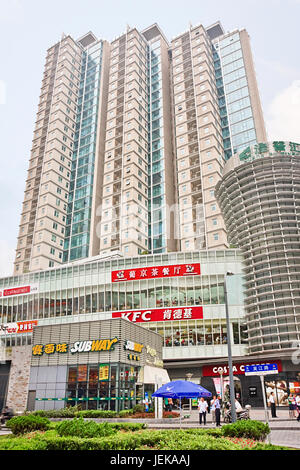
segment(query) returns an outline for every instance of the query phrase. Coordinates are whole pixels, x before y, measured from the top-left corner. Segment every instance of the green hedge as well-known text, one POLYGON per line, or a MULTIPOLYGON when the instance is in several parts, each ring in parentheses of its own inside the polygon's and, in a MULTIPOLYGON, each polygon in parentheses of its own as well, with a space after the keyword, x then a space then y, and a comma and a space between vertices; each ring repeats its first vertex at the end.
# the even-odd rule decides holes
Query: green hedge
POLYGON ((270 431, 269 425, 259 421, 253 420, 240 420, 233 423, 222 426, 221 430, 223 435, 229 437, 249 438, 254 440, 261 441, 265 440, 270 431))
MULTIPOLYGON (((0 450, 108 450, 143 450, 147 449, 168 450, 248 450, 239 443, 232 442, 224 436, 220 435, 216 436, 211 435, 205 430, 166 430, 162 431, 154 430, 147 430, 136 433, 122 433, 116 432, 108 436, 100 438, 83 438, 76 436, 65 436, 59 437, 54 434, 54 431, 49 431, 42 435, 27 435, 22 438, 10 436, 0 440, 0 450)), ((274 446, 267 444, 259 443, 250 450, 279 450, 287 448, 279 446, 274 446)))
POLYGON ((51 424, 49 419, 38 416, 28 415, 14 417, 6 422, 6 426, 11 430, 14 435, 23 434, 30 432, 39 430, 44 431, 50 428, 51 424))
POLYGON ((79 417, 69 421, 66 420, 61 422, 56 426, 56 430, 59 436, 75 436, 83 438, 105 437, 114 433, 114 430, 110 424, 106 422, 97 424, 96 422, 92 421, 84 421, 83 417, 79 417))

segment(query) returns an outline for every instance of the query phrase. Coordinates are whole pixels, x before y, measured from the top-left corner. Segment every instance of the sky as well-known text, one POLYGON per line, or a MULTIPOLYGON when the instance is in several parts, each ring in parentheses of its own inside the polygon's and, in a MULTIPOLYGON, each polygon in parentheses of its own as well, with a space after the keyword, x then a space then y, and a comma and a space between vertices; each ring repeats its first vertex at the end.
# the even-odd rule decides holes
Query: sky
POLYGON ((220 20, 226 32, 238 28, 246 28, 250 36, 258 83, 269 140, 288 140, 300 142, 300 77, 299 34, 300 0, 216 0, 212 2, 205 0, 63 0, 0 0, 0 190, 0 277, 12 274, 23 196, 44 65, 47 49, 58 41, 63 33, 69 34, 75 39, 92 30, 96 36, 110 41, 125 31, 128 25, 142 30, 157 22, 169 40, 188 29, 190 22, 194 25, 201 23, 206 27, 220 20))

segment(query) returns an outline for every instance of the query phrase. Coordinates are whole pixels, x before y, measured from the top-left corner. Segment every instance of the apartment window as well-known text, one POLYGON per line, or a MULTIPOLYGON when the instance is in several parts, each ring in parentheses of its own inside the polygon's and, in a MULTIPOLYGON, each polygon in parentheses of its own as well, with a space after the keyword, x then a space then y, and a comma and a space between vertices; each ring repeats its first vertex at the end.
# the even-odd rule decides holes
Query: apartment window
POLYGON ((216 210, 216 205, 214 204, 211 205, 211 210, 214 211, 216 210))
POLYGON ((219 235, 220 234, 216 233, 212 236, 214 236, 214 240, 217 240, 215 241, 219 240, 219 235))
POLYGON ((218 223, 218 220, 216 219, 212 219, 212 223, 215 227, 218 223))
POLYGON ((54 248, 50 248, 50 253, 51 255, 55 255, 55 249, 54 248))

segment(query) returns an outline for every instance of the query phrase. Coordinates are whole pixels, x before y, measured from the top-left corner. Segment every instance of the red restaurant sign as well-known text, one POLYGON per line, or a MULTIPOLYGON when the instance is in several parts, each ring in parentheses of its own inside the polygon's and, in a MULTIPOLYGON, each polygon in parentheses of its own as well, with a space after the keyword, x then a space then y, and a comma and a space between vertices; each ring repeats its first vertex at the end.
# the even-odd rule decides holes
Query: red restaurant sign
MULTIPOLYGON (((202 369, 202 373, 204 377, 210 377, 208 376, 216 377, 220 377, 221 373, 223 375, 228 375, 229 371, 228 364, 223 364, 221 365, 207 366, 203 366, 202 369)), ((266 364, 271 362, 269 361, 259 361, 253 362, 249 362, 234 364, 233 365, 233 374, 236 375, 244 375, 245 373, 245 366, 247 365, 266 364)), ((273 363, 277 364, 278 368, 278 372, 282 371, 281 361, 273 361, 272 359, 271 363, 273 363)))
POLYGON ((0 298, 3 297, 9 297, 17 295, 26 295, 36 293, 38 292, 38 286, 36 285, 27 285, 29 286, 24 286, 11 288, 5 289, 0 289, 0 298))
POLYGON ((0 335, 7 334, 32 332, 33 331, 33 327, 38 325, 38 321, 36 320, 31 320, 33 321, 28 321, 11 323, 0 325, 0 335))
POLYGON ((139 310, 134 310, 122 312, 112 312, 112 318, 124 318, 132 322, 155 322, 172 320, 203 319, 203 307, 197 306, 192 307, 181 307, 171 308, 171 307, 155 309, 139 310))
POLYGON ((134 268, 116 271, 112 271, 111 276, 112 282, 116 282, 138 280, 159 278, 170 277, 182 276, 199 275, 201 274, 200 267, 200 263, 194 263, 192 264, 170 265, 162 266, 158 266, 139 268, 134 268))

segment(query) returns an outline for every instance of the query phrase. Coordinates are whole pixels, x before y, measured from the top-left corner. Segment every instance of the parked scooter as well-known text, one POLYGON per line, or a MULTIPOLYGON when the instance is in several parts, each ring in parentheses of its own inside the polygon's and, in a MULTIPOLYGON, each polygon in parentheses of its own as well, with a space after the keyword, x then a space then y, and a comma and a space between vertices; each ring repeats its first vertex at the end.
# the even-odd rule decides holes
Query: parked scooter
MULTIPOLYGON (((248 409, 241 411, 236 413, 237 420, 249 420, 250 418, 250 414, 248 409)), ((225 411, 224 418, 224 422, 227 423, 231 423, 232 421, 231 411, 231 407, 229 405, 229 408, 225 411)))

